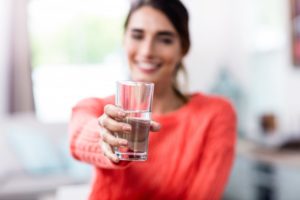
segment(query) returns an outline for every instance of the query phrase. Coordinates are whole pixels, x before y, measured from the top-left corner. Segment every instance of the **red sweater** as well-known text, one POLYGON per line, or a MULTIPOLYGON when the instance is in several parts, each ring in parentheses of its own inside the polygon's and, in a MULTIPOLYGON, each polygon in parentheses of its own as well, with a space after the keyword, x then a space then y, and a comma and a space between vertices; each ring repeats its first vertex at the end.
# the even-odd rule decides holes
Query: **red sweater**
POLYGON ((112 97, 104 99, 87 99, 80 102, 73 108, 72 118, 70 123, 71 145, 71 152, 74 158, 92 164, 95 168, 95 175, 89 200, 122 199, 130 200, 141 199, 160 199, 193 200, 197 199, 202 200, 216 200, 221 198, 226 182, 228 178, 234 157, 236 130, 236 118, 235 113, 231 105, 226 101, 219 97, 206 96, 202 94, 194 94, 186 105, 175 111, 164 115, 157 115, 153 114, 153 120, 161 123, 162 127, 160 131, 156 133, 150 133, 149 140, 149 145, 148 160, 144 162, 129 162, 125 161, 115 164, 108 159, 103 155, 99 146, 100 137, 97 119, 103 112, 104 105, 114 102, 112 97))

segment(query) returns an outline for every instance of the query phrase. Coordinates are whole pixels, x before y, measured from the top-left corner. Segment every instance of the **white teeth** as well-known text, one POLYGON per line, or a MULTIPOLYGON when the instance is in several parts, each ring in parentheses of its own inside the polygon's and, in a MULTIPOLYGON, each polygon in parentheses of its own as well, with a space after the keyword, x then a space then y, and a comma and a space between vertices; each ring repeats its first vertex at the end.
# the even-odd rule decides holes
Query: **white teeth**
POLYGON ((158 67, 158 64, 150 63, 149 63, 142 62, 138 63, 138 66, 143 69, 154 69, 158 67))

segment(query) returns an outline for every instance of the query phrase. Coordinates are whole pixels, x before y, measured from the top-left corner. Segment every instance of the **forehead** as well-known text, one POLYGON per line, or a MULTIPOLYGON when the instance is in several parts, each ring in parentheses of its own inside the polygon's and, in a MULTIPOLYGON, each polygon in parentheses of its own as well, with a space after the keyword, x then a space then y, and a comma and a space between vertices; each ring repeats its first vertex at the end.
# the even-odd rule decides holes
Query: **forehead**
POLYGON ((166 16, 165 14, 158 10, 149 6, 144 6, 133 12, 129 20, 128 28, 136 28, 150 31, 154 32, 161 31, 168 31, 177 33, 174 27, 170 21, 166 16))

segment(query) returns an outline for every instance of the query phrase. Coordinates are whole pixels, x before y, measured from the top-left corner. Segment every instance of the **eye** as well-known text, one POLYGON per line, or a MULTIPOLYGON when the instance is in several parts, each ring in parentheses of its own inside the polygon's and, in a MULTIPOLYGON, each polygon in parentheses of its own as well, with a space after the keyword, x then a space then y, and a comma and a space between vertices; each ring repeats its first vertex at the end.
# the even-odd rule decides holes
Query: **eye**
POLYGON ((142 40, 143 38, 143 34, 141 33, 137 33, 133 32, 132 34, 131 32, 131 38, 135 39, 136 40, 142 40))
POLYGON ((173 43, 173 39, 169 37, 160 37, 159 40, 160 42, 167 45, 171 45, 173 43))

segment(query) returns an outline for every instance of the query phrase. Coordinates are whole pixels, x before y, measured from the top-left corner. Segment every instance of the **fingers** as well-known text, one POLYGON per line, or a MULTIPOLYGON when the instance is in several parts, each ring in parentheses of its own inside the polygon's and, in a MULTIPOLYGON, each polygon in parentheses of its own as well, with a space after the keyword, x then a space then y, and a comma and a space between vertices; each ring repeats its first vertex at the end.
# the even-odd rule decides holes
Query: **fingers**
MULTIPOLYGON (((130 133, 132 128, 131 127, 129 124, 125 123, 123 123, 116 121, 113 119, 109 117, 105 114, 104 114, 100 117, 99 117, 98 121, 100 125, 101 126, 111 131, 112 132, 125 132, 130 133)), ((156 132, 160 130, 161 126, 158 122, 152 121, 151 120, 150 129, 151 131, 156 132)))
POLYGON ((122 109, 115 106, 116 105, 109 104, 105 106, 104 109, 104 113, 110 117, 116 119, 123 119, 126 115, 126 114, 122 109))
MULTIPOLYGON (((103 153, 105 156, 113 162, 117 163, 119 162, 119 158, 115 155, 112 148, 117 147, 124 146, 124 147, 128 146, 128 141, 125 139, 115 137, 112 133, 130 133, 132 129, 131 125, 126 123, 120 122, 120 121, 126 117, 126 113, 121 109, 113 105, 106 105, 104 109, 104 114, 98 118, 98 122, 100 126, 100 132, 102 140, 100 145, 103 153)), ((150 127, 151 131, 156 132, 160 130, 160 124, 156 122, 152 121, 151 122, 150 127)))
POLYGON ((100 125, 101 126, 107 129, 112 132, 130 132, 131 130, 131 126, 129 124, 123 123, 116 121, 113 119, 109 117, 105 114, 104 114, 100 117, 99 117, 98 121, 100 125))
POLYGON ((102 137, 102 140, 106 143, 107 143, 112 146, 124 146, 128 145, 128 141, 124 139, 118 138, 117 138, 111 134, 108 130, 104 128, 100 128, 100 133, 102 137))
POLYGON ((104 107, 104 114, 98 119, 100 125, 112 132, 130 132, 131 130, 131 128, 129 124, 117 122, 123 119, 126 115, 126 113, 121 109, 113 105, 109 104, 104 107))
POLYGON ((108 130, 102 127, 100 127, 100 133, 102 137, 102 139, 100 145, 101 149, 104 155, 105 156, 113 162, 117 163, 119 162, 119 158, 113 153, 112 147, 117 146, 127 146, 128 144, 127 140, 114 137, 108 130))
POLYGON ((158 132, 160 130, 161 126, 158 122, 152 121, 151 120, 150 126, 150 130, 154 132, 158 132))
POLYGON ((113 153, 112 148, 110 145, 104 142, 101 142, 101 148, 103 153, 107 158, 116 163, 120 162, 119 161, 119 158, 113 153))

